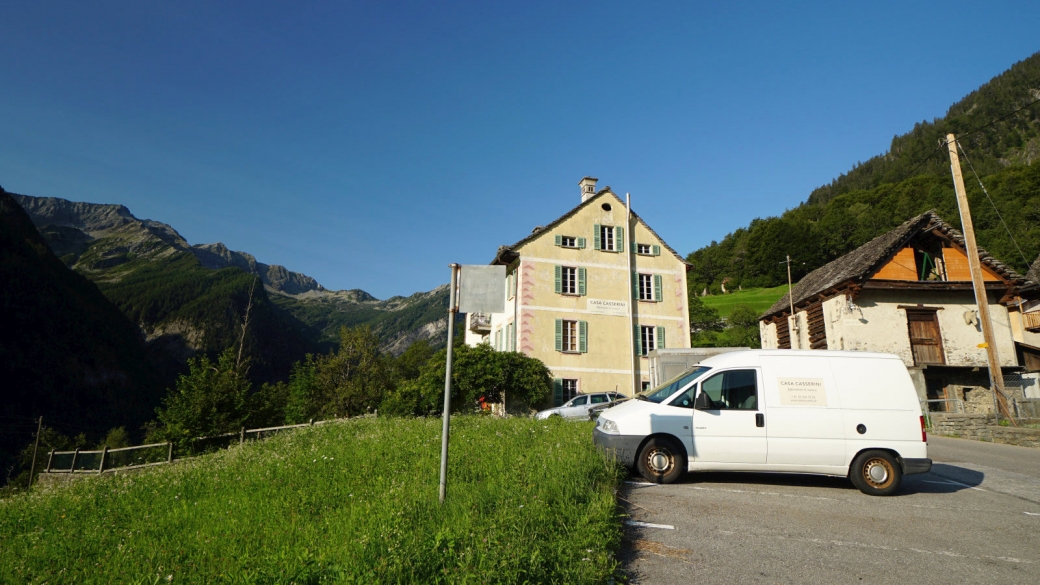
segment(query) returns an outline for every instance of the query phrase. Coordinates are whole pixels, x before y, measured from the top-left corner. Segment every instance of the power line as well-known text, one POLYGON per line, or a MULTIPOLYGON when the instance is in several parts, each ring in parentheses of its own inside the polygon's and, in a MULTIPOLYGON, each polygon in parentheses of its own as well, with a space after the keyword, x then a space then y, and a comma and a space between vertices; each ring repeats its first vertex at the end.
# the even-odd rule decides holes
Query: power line
MULTIPOLYGON (((961 139, 965 139, 978 133, 985 129, 1009 118, 1028 108, 1040 103, 1040 98, 1039 98, 999 118, 993 120, 973 130, 958 136, 958 145, 961 139)), ((939 143, 935 149, 921 159, 906 173, 895 183, 899 183, 905 180, 940 150, 947 146, 946 139, 940 139, 939 143)))
POLYGON ((964 156, 965 160, 968 164, 981 188, 994 210, 1001 223, 1004 227, 1020 255, 1020 256, 1027 267, 1029 263, 999 211, 970 161, 963 146, 958 138, 956 140, 957 144, 964 156))

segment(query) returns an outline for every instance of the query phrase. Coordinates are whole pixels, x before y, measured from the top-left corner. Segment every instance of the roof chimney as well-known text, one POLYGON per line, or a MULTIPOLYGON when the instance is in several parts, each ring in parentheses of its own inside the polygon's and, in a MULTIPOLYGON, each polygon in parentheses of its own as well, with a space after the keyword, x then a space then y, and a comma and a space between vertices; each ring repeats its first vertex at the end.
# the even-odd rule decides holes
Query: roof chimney
POLYGON ((581 201, 584 202, 591 197, 595 195, 596 191, 596 184, 599 179, 587 176, 579 182, 579 184, 581 191, 581 201))

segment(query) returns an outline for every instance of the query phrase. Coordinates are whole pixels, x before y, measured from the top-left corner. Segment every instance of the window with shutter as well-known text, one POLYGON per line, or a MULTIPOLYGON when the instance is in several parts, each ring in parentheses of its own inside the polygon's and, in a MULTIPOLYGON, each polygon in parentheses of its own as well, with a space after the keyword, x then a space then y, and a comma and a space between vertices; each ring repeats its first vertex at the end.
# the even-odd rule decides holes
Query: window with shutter
POLYGON ((602 235, 602 226, 599 224, 594 224, 593 228, 594 242, 594 250, 603 250, 602 235))
POLYGON ((586 246, 586 238, 582 237, 578 237, 577 239, 576 237, 576 247, 579 249, 584 249, 586 246))
POLYGON ((657 349, 662 349, 666 347, 665 342, 665 327, 659 325, 656 329, 656 333, 655 344, 657 349))
POLYGON ((653 294, 653 300, 659 302, 663 299, 662 290, 662 275, 654 275, 653 280, 654 291, 653 294))
POLYGON ((633 331, 634 339, 635 353, 640 356, 644 355, 642 341, 641 326, 635 326, 633 331))
POLYGON ((586 321, 578 321, 579 329, 579 353, 587 353, 587 328, 588 326, 586 321))
POLYGON ((555 351, 563 351, 563 319, 555 319, 555 351))
POLYGON ((562 246, 563 244, 562 240, 563 236, 561 235, 555 235, 554 238, 554 242, 556 246, 562 246))
POLYGON ((553 402, 554 406, 560 406, 564 403, 563 396, 563 379, 553 379, 553 389, 554 395, 553 402))
POLYGON ((578 287, 577 294, 582 296, 586 296, 586 269, 582 267, 577 268, 577 273, 578 287))
POLYGON ((562 293, 562 273, 563 267, 558 265, 554 267, 554 289, 555 293, 560 294, 562 293))
POLYGON ((624 230, 622 226, 618 226, 614 228, 614 245, 612 250, 616 252, 620 252, 624 251, 624 230))
POLYGON ((652 245, 652 255, 655 256, 659 256, 660 254, 660 249, 661 249, 659 245, 652 245))

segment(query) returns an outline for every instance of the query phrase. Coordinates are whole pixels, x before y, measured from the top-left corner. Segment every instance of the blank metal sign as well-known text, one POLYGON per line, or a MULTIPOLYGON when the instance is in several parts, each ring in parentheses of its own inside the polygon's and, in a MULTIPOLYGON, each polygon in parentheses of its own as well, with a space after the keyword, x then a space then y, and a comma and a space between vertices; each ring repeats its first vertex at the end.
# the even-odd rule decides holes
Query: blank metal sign
POLYGON ((505 309, 504 303, 505 289, 505 266, 497 265, 462 265, 460 272, 459 295, 459 311, 465 313, 503 313, 505 309))

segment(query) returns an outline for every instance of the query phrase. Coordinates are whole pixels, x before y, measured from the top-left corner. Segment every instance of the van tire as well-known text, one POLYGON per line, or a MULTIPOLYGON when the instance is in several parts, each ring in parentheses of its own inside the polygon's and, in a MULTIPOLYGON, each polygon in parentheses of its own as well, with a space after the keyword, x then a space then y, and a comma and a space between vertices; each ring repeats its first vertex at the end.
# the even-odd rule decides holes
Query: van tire
POLYGON ((849 478, 855 487, 867 495, 880 496, 887 496, 896 492, 900 488, 902 477, 902 470, 900 465, 890 453, 880 450, 869 450, 861 453, 853 460, 849 473, 849 478))
POLYGON ((685 468, 685 456, 681 447, 674 441, 665 437, 651 437, 640 450, 636 464, 637 470, 643 478, 652 483, 666 484, 675 482, 682 474, 685 468))

